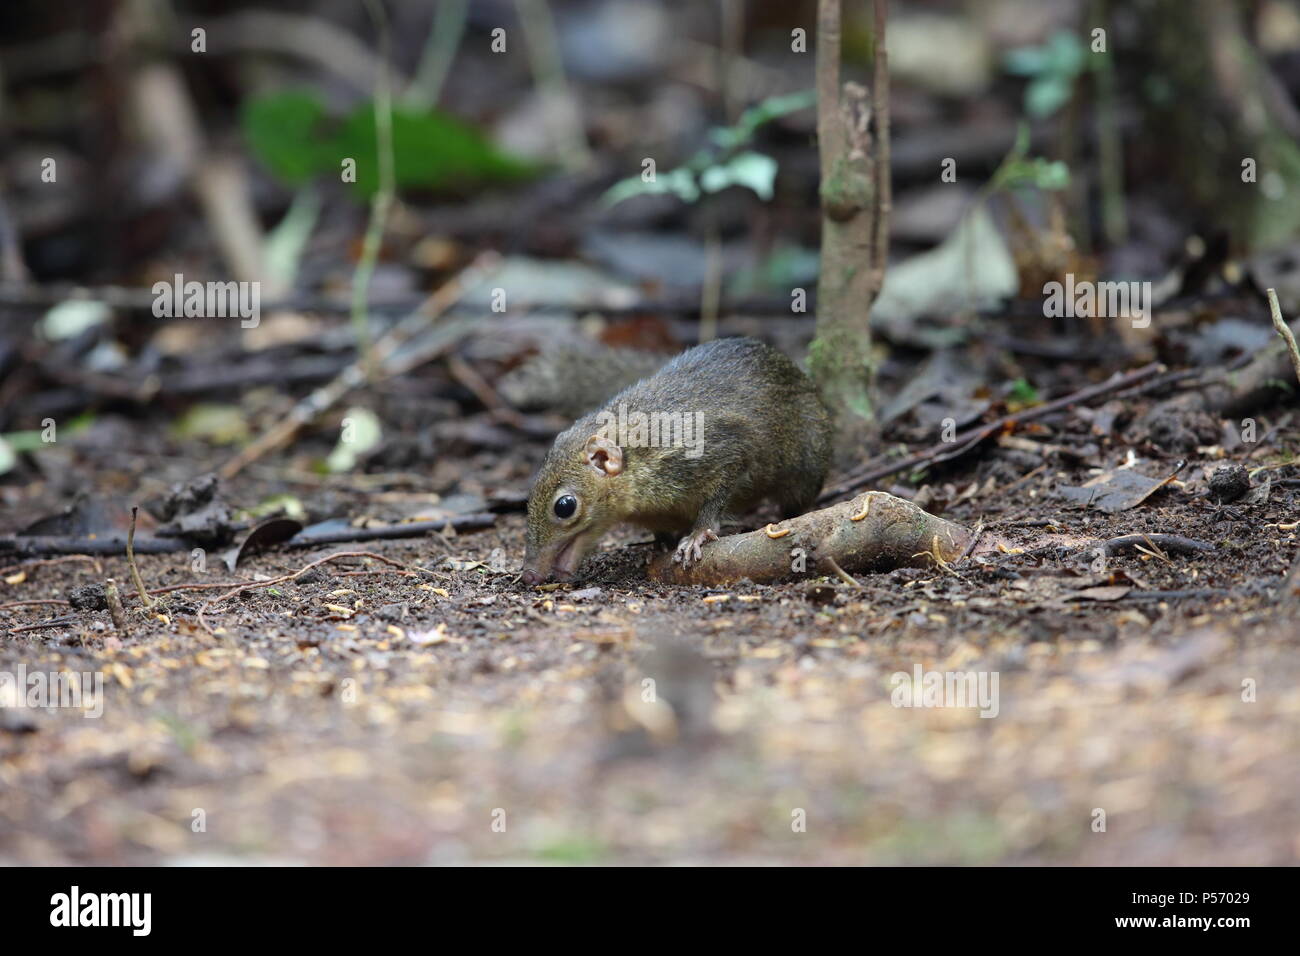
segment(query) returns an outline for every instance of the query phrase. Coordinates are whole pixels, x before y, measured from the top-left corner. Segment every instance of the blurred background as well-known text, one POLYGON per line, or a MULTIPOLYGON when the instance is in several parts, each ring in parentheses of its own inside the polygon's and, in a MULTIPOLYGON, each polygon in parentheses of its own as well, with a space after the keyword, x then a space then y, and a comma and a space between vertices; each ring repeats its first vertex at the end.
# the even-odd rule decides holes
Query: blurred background
MULTIPOLYGON (((198 398, 228 397, 222 386, 322 382, 348 360, 348 353, 488 249, 511 257, 502 284, 517 293, 506 306, 518 335, 480 357, 491 382, 548 341, 564 340, 579 318, 608 343, 669 350, 718 332, 756 331, 799 348, 814 315, 820 221, 813 85, 815 3, 512 0, 247 4, 135 0, 49 4, 19 0, 3 7, 0 200, 4 350, 0 355, 0 434, 29 431, 45 418, 156 398, 176 411, 198 398), (154 282, 258 280, 263 322, 169 322, 153 316, 154 282), (393 170, 387 177, 376 137, 376 101, 389 121, 393 170), (65 302, 73 285, 99 289, 90 304, 65 302), (365 250, 377 194, 383 214, 365 250)), ((887 397, 915 374, 916 360, 935 347, 1013 345, 1012 360, 1090 358, 1101 368, 1148 358, 1209 360, 1255 348, 1268 328, 1243 322, 1239 305, 1188 320, 1185 314, 1109 341, 1081 323, 1042 322, 1043 284, 1064 277, 1151 280, 1158 303, 1278 286, 1286 309, 1297 302, 1293 251, 1300 219, 1297 90, 1300 86, 1300 15, 1284 0, 1219 3, 987 0, 891 4, 893 263, 936 249, 964 254, 922 258, 895 272, 872 320, 888 350, 879 381, 887 397), (997 322, 975 314, 997 306, 997 322)), ((846 5, 845 78, 868 80, 873 39, 866 5, 846 5)), ((1014 382, 1035 374, 1019 366, 1003 368, 1014 382)), ((490 306, 486 285, 467 303, 490 306)))

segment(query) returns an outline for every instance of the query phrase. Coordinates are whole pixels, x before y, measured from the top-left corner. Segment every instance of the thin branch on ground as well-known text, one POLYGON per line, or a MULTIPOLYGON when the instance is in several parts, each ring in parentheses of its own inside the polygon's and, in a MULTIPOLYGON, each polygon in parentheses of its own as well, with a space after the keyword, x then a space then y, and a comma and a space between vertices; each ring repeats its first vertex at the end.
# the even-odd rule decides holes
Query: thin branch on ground
POLYGON ((1105 382, 1083 388, 1071 394, 1039 406, 1003 416, 989 423, 971 428, 959 434, 950 442, 941 442, 929 448, 851 476, 821 493, 817 503, 824 503, 883 478, 906 470, 926 467, 962 456, 992 435, 1022 423, 1038 419, 1078 404, 1092 401, 1133 385, 1164 371, 1164 365, 1152 363, 1126 374, 1114 376, 1105 382))
POLYGON ((75 622, 75 617, 70 615, 44 621, 12 628, 8 629, 7 633, 11 634, 15 634, 23 632, 48 629, 67 626, 75 622))

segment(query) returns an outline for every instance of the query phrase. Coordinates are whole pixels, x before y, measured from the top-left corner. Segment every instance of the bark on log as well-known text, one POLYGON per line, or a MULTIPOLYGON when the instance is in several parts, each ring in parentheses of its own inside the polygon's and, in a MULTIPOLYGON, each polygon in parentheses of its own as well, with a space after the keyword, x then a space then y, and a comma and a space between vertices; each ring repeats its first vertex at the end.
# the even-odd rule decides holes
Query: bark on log
POLYGON ((884 571, 906 566, 923 566, 951 562, 962 556, 972 541, 969 529, 925 512, 912 503, 884 492, 872 491, 825 509, 811 512, 750 533, 728 536, 704 546, 702 560, 684 569, 668 553, 654 559, 649 570, 649 579, 672 584, 724 585, 747 578, 758 583, 834 573, 827 556, 847 572, 884 571))

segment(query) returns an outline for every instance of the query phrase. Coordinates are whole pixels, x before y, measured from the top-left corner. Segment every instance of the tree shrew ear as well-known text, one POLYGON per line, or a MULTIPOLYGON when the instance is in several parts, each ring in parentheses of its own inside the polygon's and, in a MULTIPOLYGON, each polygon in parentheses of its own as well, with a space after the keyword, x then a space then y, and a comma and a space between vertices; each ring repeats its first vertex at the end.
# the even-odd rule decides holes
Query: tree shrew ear
POLYGON ((588 465, 601 474, 610 477, 616 476, 622 472, 624 463, 622 448, 612 441, 598 434, 593 434, 588 440, 585 446, 585 454, 588 465))

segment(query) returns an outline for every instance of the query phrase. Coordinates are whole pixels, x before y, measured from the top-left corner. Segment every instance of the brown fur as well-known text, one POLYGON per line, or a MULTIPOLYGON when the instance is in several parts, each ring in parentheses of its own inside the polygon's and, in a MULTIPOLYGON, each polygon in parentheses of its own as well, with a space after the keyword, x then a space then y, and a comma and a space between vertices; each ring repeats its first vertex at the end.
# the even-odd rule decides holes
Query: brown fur
POLYGON ((564 546, 578 539, 570 554, 571 572, 606 531, 626 521, 659 533, 717 530, 724 515, 742 515, 766 499, 776 501, 788 516, 808 510, 822 487, 832 454, 833 420, 812 383, 788 357, 755 339, 720 339, 685 351, 653 375, 624 390, 557 437, 534 482, 528 508, 526 578, 547 578, 564 546), (588 462, 588 442, 607 419, 600 418, 602 410, 616 416, 620 407, 649 414, 703 415, 702 453, 692 458, 685 447, 622 447, 622 472, 608 475, 588 462), (559 492, 572 493, 579 501, 578 513, 569 521, 557 520, 552 507, 559 492))

